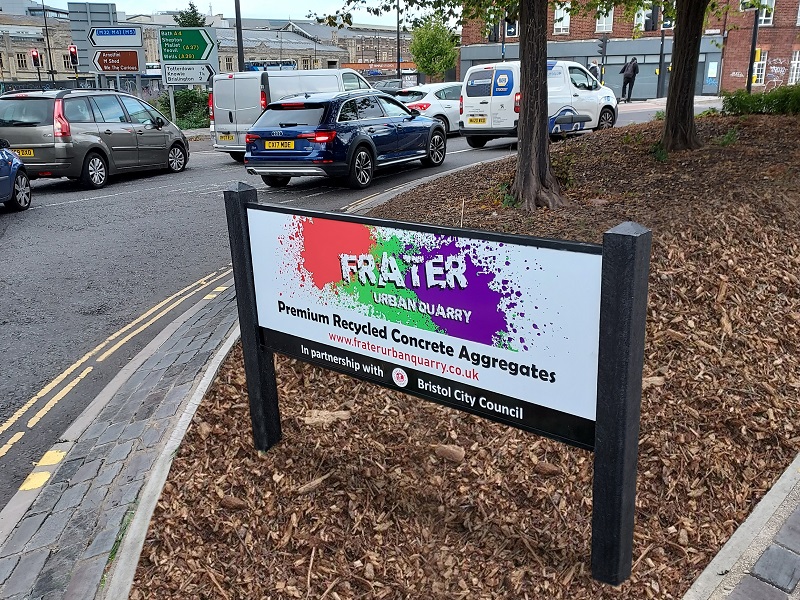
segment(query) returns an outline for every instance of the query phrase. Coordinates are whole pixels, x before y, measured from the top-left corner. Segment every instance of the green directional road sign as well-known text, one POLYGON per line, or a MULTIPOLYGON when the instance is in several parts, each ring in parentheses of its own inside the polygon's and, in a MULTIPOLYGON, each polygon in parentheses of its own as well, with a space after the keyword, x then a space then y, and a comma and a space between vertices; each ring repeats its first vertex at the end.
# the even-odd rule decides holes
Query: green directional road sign
POLYGON ((214 62, 212 54, 216 55, 216 45, 215 36, 212 30, 200 28, 166 28, 160 30, 160 41, 162 61, 168 63, 214 62))

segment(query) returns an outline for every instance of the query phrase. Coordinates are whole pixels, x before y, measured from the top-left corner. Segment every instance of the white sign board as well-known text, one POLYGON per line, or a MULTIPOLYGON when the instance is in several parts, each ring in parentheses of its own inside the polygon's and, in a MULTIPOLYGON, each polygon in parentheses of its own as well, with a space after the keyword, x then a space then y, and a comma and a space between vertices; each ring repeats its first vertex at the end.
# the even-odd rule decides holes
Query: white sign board
POLYGON ((111 48, 141 48, 143 45, 142 30, 140 27, 92 27, 89 33, 88 38, 92 46, 96 47, 111 48))
POLYGON ((601 275, 602 259, 599 246, 571 243, 526 242, 521 238, 497 236, 493 239, 451 236, 429 230, 371 225, 247 209, 259 327, 281 343, 294 348, 299 355, 317 352, 337 365, 355 353, 368 362, 384 364, 380 369, 398 385, 446 403, 465 405, 512 424, 535 427, 534 421, 544 412, 570 416, 586 423, 596 420, 601 275))
POLYGON ((164 64, 162 68, 163 81, 165 85, 179 85, 204 84, 208 82, 216 73, 212 66, 207 63, 202 64, 164 64))

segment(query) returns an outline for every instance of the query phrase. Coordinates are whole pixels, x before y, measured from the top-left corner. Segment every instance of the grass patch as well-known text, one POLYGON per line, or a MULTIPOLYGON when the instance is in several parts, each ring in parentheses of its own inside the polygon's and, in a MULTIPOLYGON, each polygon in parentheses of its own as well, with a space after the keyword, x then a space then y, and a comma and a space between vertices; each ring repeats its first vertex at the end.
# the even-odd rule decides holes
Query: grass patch
POLYGON ((668 159, 668 153, 661 140, 650 147, 650 153, 658 162, 662 163, 666 163, 668 159))
POLYGON ((738 139, 738 127, 733 127, 727 131, 724 135, 717 137, 712 140, 714 144, 724 147, 730 146, 735 143, 738 139))

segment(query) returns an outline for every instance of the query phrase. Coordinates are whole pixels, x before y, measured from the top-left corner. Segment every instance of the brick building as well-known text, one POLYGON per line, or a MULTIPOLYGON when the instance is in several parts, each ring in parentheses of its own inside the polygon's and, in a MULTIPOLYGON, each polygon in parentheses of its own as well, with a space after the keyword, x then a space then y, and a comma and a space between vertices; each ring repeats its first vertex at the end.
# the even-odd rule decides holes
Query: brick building
MULTIPOLYGON (((669 64, 671 60, 673 24, 655 11, 640 11, 632 18, 618 8, 605 17, 569 15, 567 10, 550 8, 548 16, 548 56, 586 63, 596 58, 600 63, 599 40, 603 35, 608 37, 606 57, 605 83, 615 89, 621 88, 620 68, 631 56, 636 56, 640 64, 640 73, 633 93, 639 97, 655 97, 657 92, 658 67, 663 58, 665 67, 663 93, 668 88, 669 64)), ((746 88, 755 11, 741 12, 739 0, 722 0, 721 4, 727 8, 720 17, 710 17, 706 24, 701 44, 696 94, 712 94, 746 88)), ((760 11, 753 87, 754 92, 783 85, 800 83, 800 0, 761 0, 772 8, 760 11)), ((505 52, 505 59, 518 59, 519 51, 516 23, 505 23, 505 40, 499 24, 492 25, 479 21, 468 21, 462 27, 462 47, 459 76, 471 65, 498 61, 505 52)))

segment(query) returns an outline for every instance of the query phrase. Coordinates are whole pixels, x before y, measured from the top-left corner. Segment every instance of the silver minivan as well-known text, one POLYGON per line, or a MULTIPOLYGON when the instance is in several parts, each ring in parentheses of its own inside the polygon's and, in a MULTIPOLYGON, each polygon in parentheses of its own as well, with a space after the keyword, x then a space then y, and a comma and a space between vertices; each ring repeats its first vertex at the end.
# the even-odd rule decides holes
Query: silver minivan
POLYGON ((183 133, 157 110, 134 96, 109 90, 53 90, 6 93, 0 97, 0 137, 9 140, 12 150, 23 160, 30 179, 67 177, 80 180, 84 186, 94 189, 104 187, 110 175, 146 169, 161 169, 177 172, 183 171, 189 159, 189 145, 183 133))
POLYGON ((209 102, 213 148, 218 151, 229 153, 236 161, 243 162, 246 148, 245 136, 269 103, 293 95, 316 92, 350 91, 360 89, 371 89, 370 85, 355 69, 331 69, 266 71, 249 71, 214 75, 209 102))

